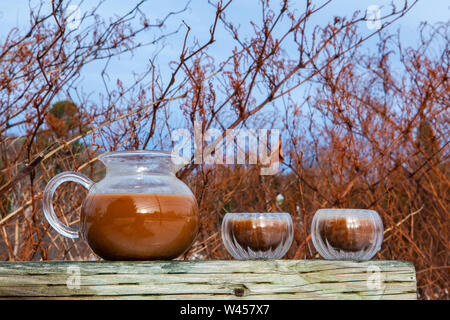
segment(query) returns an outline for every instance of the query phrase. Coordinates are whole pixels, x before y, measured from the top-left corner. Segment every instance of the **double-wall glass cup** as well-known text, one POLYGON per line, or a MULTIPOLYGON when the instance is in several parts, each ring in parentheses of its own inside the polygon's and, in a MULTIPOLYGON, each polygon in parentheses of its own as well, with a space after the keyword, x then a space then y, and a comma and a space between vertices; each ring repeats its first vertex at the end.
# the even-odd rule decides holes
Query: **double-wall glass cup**
POLYGON ((312 222, 311 231, 312 241, 316 249, 323 258, 331 260, 369 260, 380 250, 383 238, 383 226, 382 221, 377 212, 372 210, 352 209, 321 209, 316 212, 312 222))
POLYGON ((243 260, 246 259, 279 259, 284 256, 292 244, 294 231, 292 218, 289 213, 227 213, 222 222, 222 239, 226 249, 235 259, 243 260))

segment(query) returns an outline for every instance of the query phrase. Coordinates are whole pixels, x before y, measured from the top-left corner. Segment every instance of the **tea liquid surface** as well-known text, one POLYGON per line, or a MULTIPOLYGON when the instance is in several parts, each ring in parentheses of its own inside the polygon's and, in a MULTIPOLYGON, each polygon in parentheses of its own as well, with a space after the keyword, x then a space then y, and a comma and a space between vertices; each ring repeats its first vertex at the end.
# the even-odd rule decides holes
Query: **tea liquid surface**
POLYGON ((83 204, 81 214, 81 229, 84 237, 94 252, 101 257, 107 260, 159 260, 172 259, 179 256, 189 248, 196 236, 199 224, 198 208, 195 198, 190 196, 155 194, 93 194, 87 196, 83 204))

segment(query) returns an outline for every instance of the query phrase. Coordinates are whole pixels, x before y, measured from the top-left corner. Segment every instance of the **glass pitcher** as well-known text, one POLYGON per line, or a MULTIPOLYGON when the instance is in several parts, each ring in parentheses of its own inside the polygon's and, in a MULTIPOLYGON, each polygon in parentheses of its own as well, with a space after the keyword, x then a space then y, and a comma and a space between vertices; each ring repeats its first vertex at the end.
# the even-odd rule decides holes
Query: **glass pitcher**
POLYGON ((95 183, 85 176, 76 172, 63 172, 51 179, 45 189, 43 196, 43 209, 45 217, 53 228, 61 234, 70 238, 82 237, 96 254, 106 260, 164 260, 176 258, 185 252, 191 245, 197 234, 199 226, 199 214, 196 200, 190 188, 175 176, 181 158, 174 153, 161 151, 104 152, 98 159, 106 165, 106 176, 100 181, 95 183), (79 231, 61 223, 53 210, 52 197, 57 187, 62 183, 69 181, 77 182, 89 191, 82 204, 79 231))

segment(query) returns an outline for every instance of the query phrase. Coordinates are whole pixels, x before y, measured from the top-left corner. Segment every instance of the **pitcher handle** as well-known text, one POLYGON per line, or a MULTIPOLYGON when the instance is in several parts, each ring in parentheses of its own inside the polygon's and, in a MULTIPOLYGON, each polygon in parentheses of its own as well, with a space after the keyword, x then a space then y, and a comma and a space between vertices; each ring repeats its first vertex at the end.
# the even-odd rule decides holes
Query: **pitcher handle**
POLYGON ((43 209, 45 217, 51 226, 58 232, 64 236, 70 238, 74 238, 74 239, 79 237, 79 230, 69 227, 61 223, 61 221, 57 217, 54 211, 52 201, 53 195, 55 191, 60 184, 64 182, 70 181, 79 183, 88 190, 95 183, 84 175, 76 172, 71 171, 67 171, 56 175, 49 181, 43 193, 43 209))

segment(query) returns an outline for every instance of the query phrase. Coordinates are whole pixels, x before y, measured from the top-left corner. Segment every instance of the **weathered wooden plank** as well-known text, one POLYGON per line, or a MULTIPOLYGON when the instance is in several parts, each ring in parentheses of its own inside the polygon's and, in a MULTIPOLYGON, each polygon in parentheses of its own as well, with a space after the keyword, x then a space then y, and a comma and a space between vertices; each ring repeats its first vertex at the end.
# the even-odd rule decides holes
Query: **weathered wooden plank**
POLYGON ((132 274, 143 273, 210 273, 210 271, 217 271, 213 273, 271 273, 275 272, 284 273, 298 272, 303 273, 321 272, 326 270, 338 273, 345 270, 345 273, 358 272, 372 266, 376 266, 385 270, 401 270, 410 271, 413 266, 410 262, 400 261, 367 261, 363 262, 349 261, 305 260, 254 260, 238 261, 234 260, 182 261, 176 261, 140 262, 112 262, 102 261, 98 262, 82 261, 78 262, 68 261, 34 262, 0 262, 0 274, 5 272, 9 274, 13 273, 22 274, 25 272, 39 273, 58 272, 66 273, 68 267, 75 266, 82 268, 84 273, 91 273, 95 274, 106 273, 128 273, 132 274))
MULTIPOLYGON (((304 274, 301 276, 293 274, 283 274, 281 278, 279 274, 247 274, 243 277, 236 277, 236 274, 168 274, 163 277, 159 274, 152 275, 138 274, 124 274, 120 276, 120 284, 135 283, 143 284, 196 283, 207 283, 214 284, 226 282, 229 283, 241 283, 243 278, 247 282, 254 283, 267 283, 274 282, 285 285, 289 285, 294 283, 297 285, 319 283, 323 281, 325 275, 332 276, 334 281, 343 283, 348 282, 363 281, 367 281, 367 274, 363 273, 357 273, 330 275, 326 274, 304 274)), ((23 286, 34 285, 42 285, 44 286, 49 284, 49 275, 0 275, 0 288, 4 286, 19 285, 23 286)), ((99 285, 118 284, 118 275, 102 274, 96 275, 87 275, 82 277, 83 285, 99 285)), ((413 277, 407 273, 385 272, 382 279, 388 282, 405 282, 414 281, 413 277)), ((51 274, 51 285, 66 285, 68 276, 67 274, 51 274)))
POLYGON ((262 260, 240 261, 229 260, 224 261, 114 262, 67 262, 63 261, 45 262, 0 262, 0 298, 26 298, 105 299, 123 298, 140 299, 370 299, 416 299, 416 278, 414 266, 410 262, 394 261, 371 261, 365 262, 313 260, 262 260), (73 281, 79 280, 79 287, 73 281))
MULTIPOLYGON (((324 294, 319 296, 317 294, 303 293, 302 294, 282 295, 274 295, 269 297, 266 295, 253 295, 240 297, 239 300, 319 300, 334 300, 338 299, 355 300, 417 300, 416 293, 393 294, 387 295, 379 295, 375 298, 365 298, 355 294, 350 294, 345 297, 340 297, 336 298, 336 295, 328 295, 324 294)), ((146 295, 132 295, 110 296, 85 296, 55 297, 59 300, 119 300, 236 300, 237 298, 232 295, 222 295, 218 294, 214 295, 209 295, 205 294, 201 295, 196 295, 192 294, 186 295, 173 295, 154 295, 150 296, 146 295)), ((48 300, 50 297, 20 297, 20 299, 27 300, 48 300)), ((16 297, 0 297, 0 300, 14 300, 19 299, 16 297)))
POLYGON ((187 284, 183 283, 161 284, 116 284, 80 286, 80 289, 70 289, 65 285, 48 286, 38 285, 0 287, 0 296, 16 295, 21 296, 47 296, 98 295, 148 294, 170 294, 175 292, 181 294, 234 294, 235 289, 243 289, 248 295, 288 293, 292 294, 300 292, 312 292, 333 294, 344 293, 356 293, 360 295, 375 295, 383 293, 390 294, 399 294, 404 292, 411 287, 407 284, 396 284, 396 286, 387 286, 382 289, 368 289, 366 281, 356 281, 354 282, 344 282, 322 283, 295 285, 295 284, 257 283, 233 283, 211 284, 187 284))

